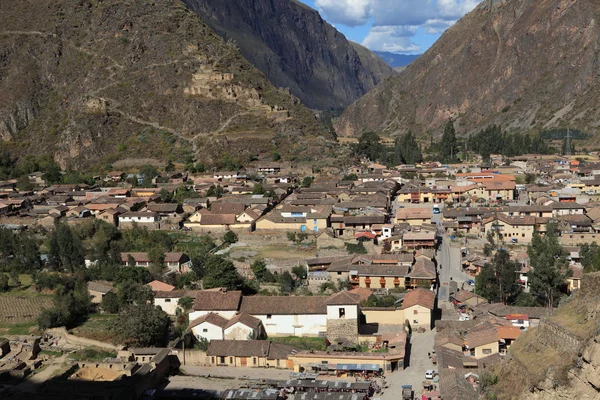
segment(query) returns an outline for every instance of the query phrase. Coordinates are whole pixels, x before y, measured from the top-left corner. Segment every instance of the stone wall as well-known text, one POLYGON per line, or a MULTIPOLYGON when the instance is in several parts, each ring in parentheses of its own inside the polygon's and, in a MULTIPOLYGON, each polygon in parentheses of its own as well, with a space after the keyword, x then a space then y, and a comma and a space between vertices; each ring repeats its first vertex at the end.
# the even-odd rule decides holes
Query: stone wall
POLYGON ((51 335, 55 338, 60 338, 60 340, 64 340, 67 344, 78 346, 87 347, 96 347, 111 351, 118 351, 122 349, 122 346, 117 346, 102 342, 94 340, 76 336, 69 334, 63 326, 59 328, 55 328, 49 329, 45 332, 51 335))
POLYGON ((583 343, 583 341, 560 325, 545 318, 542 318, 537 329, 537 337, 540 343, 550 347, 560 352, 573 356, 577 355, 583 343))
POLYGON ((328 319, 327 324, 327 339, 330 341, 334 341, 338 339, 342 338, 354 343, 357 343, 358 339, 358 319, 328 319))

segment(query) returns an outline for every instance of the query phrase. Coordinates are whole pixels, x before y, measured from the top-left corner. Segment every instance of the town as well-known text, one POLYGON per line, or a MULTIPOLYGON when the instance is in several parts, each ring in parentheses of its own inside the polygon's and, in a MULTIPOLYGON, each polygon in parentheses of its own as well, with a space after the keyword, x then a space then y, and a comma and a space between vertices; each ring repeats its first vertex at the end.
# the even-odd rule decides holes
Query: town
POLYGON ((384 399, 463 399, 482 393, 523 335, 549 331, 554 308, 590 284, 587 278, 600 269, 600 162, 592 155, 582 157, 533 154, 508 158, 491 154, 490 159, 453 164, 426 162, 390 167, 365 160, 344 169, 326 168, 318 170, 280 161, 227 171, 201 172, 178 165, 112 171, 78 182, 65 171, 32 172, 21 178, 0 182, 0 343, 0 390, 7 399, 38 392, 52 398, 64 397, 71 389, 90 397, 100 389, 109 398, 170 398, 277 399, 281 398, 359 400, 366 396, 384 399))

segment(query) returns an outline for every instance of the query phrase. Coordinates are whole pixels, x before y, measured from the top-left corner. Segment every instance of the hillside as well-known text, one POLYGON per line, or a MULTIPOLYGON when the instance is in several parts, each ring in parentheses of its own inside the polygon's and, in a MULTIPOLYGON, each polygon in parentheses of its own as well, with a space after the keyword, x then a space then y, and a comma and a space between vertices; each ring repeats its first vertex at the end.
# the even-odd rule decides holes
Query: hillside
POLYGON ((312 112, 286 91, 277 89, 232 46, 224 41, 202 22, 198 16, 178 0, 115 0, 93 1, 67 0, 26 0, 17 2, 3 1, 0 17, 0 146, 19 156, 50 154, 64 167, 104 165, 124 158, 184 159, 198 154, 200 159, 208 161, 231 158, 247 161, 263 154, 269 157, 276 150, 284 157, 299 159, 321 153, 313 151, 316 146, 322 149, 325 131, 312 112))
POLYGON ((308 107, 320 110, 336 110, 344 108, 376 86, 381 81, 394 74, 393 70, 370 51, 349 41, 339 32, 321 18, 318 12, 296 1, 288 0, 182 0, 222 37, 234 40, 243 55, 267 76, 276 87, 288 88, 308 107))
POLYGON ((506 362, 497 369, 498 383, 491 387, 498 400, 521 399, 536 400, 595 399, 600 397, 600 318, 598 302, 600 298, 600 273, 584 274, 581 289, 557 309, 552 316, 542 318, 539 327, 530 330, 519 337, 511 347, 506 362))
POLYGON ((600 106, 599 68, 600 38, 600 3, 594 0, 486 0, 446 31, 428 51, 395 77, 390 79, 347 108, 335 125, 338 136, 355 136, 364 130, 372 130, 388 135, 395 135, 411 129, 415 132, 434 132, 450 117, 457 118, 458 133, 471 133, 491 124, 500 124, 510 131, 527 131, 538 132, 545 129, 568 126, 589 133, 599 133, 600 121, 597 111, 600 106))

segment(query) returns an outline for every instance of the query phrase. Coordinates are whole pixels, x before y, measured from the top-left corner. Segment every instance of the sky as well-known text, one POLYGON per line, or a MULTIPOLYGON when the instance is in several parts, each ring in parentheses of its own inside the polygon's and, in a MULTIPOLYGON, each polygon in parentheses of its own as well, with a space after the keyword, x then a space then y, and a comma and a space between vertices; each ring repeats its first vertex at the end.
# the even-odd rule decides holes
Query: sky
POLYGON ((448 28, 464 15, 476 7, 483 0, 300 0, 320 12, 321 16, 345 35, 348 39, 357 42, 374 51, 383 51, 401 54, 420 54, 426 51, 441 35, 448 28))

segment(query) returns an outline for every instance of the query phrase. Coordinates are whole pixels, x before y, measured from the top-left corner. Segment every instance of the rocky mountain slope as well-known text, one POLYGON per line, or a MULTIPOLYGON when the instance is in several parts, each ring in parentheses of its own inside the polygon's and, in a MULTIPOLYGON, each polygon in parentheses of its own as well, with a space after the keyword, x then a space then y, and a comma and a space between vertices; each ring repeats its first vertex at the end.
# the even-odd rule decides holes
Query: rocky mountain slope
POLYGON ((199 158, 213 161, 224 158, 240 158, 242 162, 277 150, 282 156, 300 159, 307 154, 323 154, 312 150, 328 142, 318 137, 327 134, 312 112, 286 91, 277 89, 230 44, 217 35, 179 0, 36 0, 2 1, 0 19, 0 146, 19 156, 49 153, 64 167, 106 164, 122 158, 172 158, 178 160, 198 154, 199 158))
POLYGON ((405 67, 409 65, 417 59, 421 55, 415 55, 399 54, 387 52, 379 51, 374 51, 374 53, 382 59, 389 65, 395 69, 399 67, 405 67))
POLYGON ((498 383, 490 388, 499 400, 518 399, 537 400, 600 399, 600 286, 600 272, 583 275, 581 288, 556 310, 552 316, 542 318, 539 326, 521 335, 510 348, 507 362, 497 370, 498 383))
POLYGON ((551 128, 568 126, 590 133, 599 133, 600 119, 597 111, 600 106, 600 3, 595 0, 485 0, 446 32, 427 52, 398 75, 382 84, 349 107, 337 122, 336 129, 339 136, 355 136, 365 129, 392 135, 411 129, 416 132, 436 131, 449 117, 457 118, 459 133, 469 133, 492 124, 501 124, 505 129, 517 131, 539 131, 551 128))
POLYGON ((395 73, 387 64, 368 50, 350 42, 339 32, 321 18, 318 12, 297 1, 291 0, 182 0, 222 37, 234 40, 243 55, 267 76, 274 86, 288 88, 308 107, 321 110, 342 109, 372 89, 380 82, 395 73))

